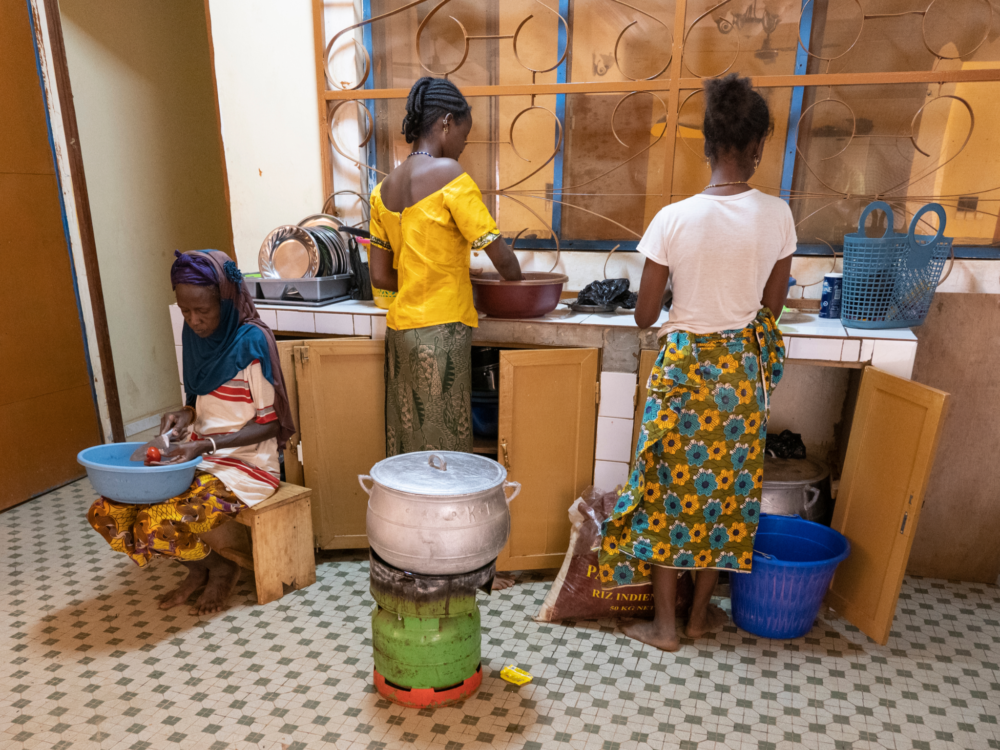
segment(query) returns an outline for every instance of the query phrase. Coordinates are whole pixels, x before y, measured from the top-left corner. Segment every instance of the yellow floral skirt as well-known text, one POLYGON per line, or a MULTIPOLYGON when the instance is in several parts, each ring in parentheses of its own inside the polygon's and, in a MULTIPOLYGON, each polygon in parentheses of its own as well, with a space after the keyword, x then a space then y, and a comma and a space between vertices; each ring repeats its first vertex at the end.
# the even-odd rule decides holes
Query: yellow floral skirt
POLYGON ((763 473, 763 455, 770 395, 783 373, 784 345, 771 313, 764 308, 746 328, 706 335, 677 332, 668 334, 652 370, 633 469, 611 515, 603 524, 599 571, 604 588, 649 582, 653 565, 677 568, 717 568, 749 572, 759 515, 763 473))
POLYGON ((208 473, 197 471, 190 487, 185 493, 162 503, 151 505, 133 505, 121 503, 101 497, 91 507, 88 513, 88 520, 93 528, 104 537, 113 550, 125 554, 141 567, 146 565, 155 554, 188 562, 204 559, 211 551, 198 535, 217 527, 238 514, 244 505, 219 479, 208 473))

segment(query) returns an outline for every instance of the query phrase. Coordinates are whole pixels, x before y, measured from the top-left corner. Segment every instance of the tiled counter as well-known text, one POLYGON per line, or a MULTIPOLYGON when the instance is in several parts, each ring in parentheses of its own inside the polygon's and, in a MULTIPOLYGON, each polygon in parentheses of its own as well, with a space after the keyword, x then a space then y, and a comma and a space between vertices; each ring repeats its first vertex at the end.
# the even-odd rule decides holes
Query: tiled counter
MULTIPOLYGON (((472 340, 480 343, 601 348, 602 354, 600 397, 596 435, 594 483, 603 488, 612 488, 627 478, 633 433, 639 352, 644 349, 658 349, 655 330, 668 319, 665 312, 654 328, 638 330, 631 315, 577 313, 562 307, 541 318, 512 321, 482 317, 472 340)), ((788 311, 779 323, 786 345, 787 361, 819 366, 860 368, 869 364, 902 378, 911 378, 918 340, 910 329, 871 330, 845 329, 839 320, 820 319, 818 315, 788 311)), ((263 321, 278 333, 385 338, 385 313, 371 302, 347 301, 317 308, 276 306, 257 303, 263 321)), ((183 321, 176 304, 170 308, 173 325, 179 372, 181 361, 181 330, 183 321)))

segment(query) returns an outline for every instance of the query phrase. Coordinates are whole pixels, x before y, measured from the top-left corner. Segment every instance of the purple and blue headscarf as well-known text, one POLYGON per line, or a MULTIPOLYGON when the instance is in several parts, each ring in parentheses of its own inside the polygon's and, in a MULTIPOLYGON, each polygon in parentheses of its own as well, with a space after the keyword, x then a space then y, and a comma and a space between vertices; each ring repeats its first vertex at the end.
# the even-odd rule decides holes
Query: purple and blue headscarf
POLYGON ((189 405, 193 406, 198 395, 208 395, 233 378, 255 360, 259 360, 264 376, 275 388, 274 408, 281 427, 278 438, 279 447, 283 447, 296 430, 291 414, 274 336, 272 332, 260 318, 236 264, 224 253, 214 250, 175 252, 176 258, 171 269, 171 282, 174 289, 179 284, 219 287, 221 303, 220 325, 209 337, 201 338, 185 324, 182 333, 184 386, 189 405))

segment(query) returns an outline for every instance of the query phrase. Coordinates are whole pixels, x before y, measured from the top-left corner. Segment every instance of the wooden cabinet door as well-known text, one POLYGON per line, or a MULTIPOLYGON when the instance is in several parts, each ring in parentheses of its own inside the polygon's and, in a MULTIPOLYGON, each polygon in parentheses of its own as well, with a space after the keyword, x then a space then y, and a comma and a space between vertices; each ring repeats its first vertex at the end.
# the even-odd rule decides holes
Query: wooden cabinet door
POLYGON ((507 466, 510 480, 522 483, 521 493, 511 503, 511 537, 496 563, 499 570, 519 570, 560 567, 568 546, 570 529, 567 509, 593 479, 599 358, 597 349, 537 350, 502 351, 500 361, 499 460, 507 466))
POLYGON ((838 568, 827 601, 840 614, 874 640, 884 645, 888 640, 903 577, 938 442, 948 394, 868 367, 864 372, 851 429, 851 435, 832 525, 851 541, 851 554, 838 568))
MULTIPOLYGON (((0 228, 0 256, 3 260, 4 289, 0 301, 0 356, 4 365, 0 373, 0 408, 3 414, 0 447, 3 469, 0 487, 0 511, 86 475, 76 460, 79 451, 103 442, 75 283, 87 284, 81 267, 75 281, 64 208, 48 127, 47 112, 38 64, 31 18, 35 3, 0 3, 0 228)), ((105 361, 102 366, 113 369, 112 362, 105 361)), ((47 10, 58 13, 53 4, 47 10)))
POLYGON ((298 389, 294 359, 294 351, 295 347, 306 345, 311 340, 291 340, 277 342, 277 347, 291 412, 297 432, 289 441, 283 452, 283 459, 285 471, 285 481, 289 483, 304 486, 304 476, 301 462, 298 457, 301 427, 298 402, 298 389))
POLYGON ((366 531, 367 494, 361 489, 357 476, 370 473, 374 464, 385 458, 384 371, 384 341, 361 339, 314 339, 293 348, 297 388, 299 423, 305 484, 313 490, 312 501, 315 545, 323 549, 363 548, 368 546, 366 531))
POLYGON ((652 368, 660 350, 640 350, 640 356, 639 369, 637 379, 637 388, 635 401, 634 424, 632 442, 631 462, 634 466, 634 458, 640 430, 648 392, 647 387, 652 368))

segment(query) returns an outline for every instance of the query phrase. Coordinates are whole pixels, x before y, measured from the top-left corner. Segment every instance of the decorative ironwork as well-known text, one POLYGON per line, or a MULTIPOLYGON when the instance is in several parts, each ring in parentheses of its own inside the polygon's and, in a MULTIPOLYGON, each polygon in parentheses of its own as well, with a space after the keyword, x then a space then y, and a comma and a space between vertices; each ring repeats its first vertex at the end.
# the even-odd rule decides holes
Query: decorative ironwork
MULTIPOLYGON (((781 19, 756 1, 721 0, 676 30, 652 13, 622 0, 609 1, 662 27, 657 40, 662 46, 669 37, 671 53, 661 68, 647 76, 623 68, 622 47, 637 38, 641 18, 624 21, 615 39, 611 57, 624 82, 537 83, 537 77, 567 64, 571 47, 578 56, 598 52, 573 48, 573 30, 565 17, 539 0, 533 1, 556 17, 566 43, 555 43, 557 58, 552 66, 535 68, 525 62, 518 44, 523 30, 537 16, 533 12, 518 22, 513 33, 469 34, 466 25, 455 15, 446 16, 462 31, 461 59, 446 70, 435 70, 424 62, 421 50, 422 34, 452 0, 437 0, 417 26, 413 41, 417 63, 430 74, 447 77, 462 69, 468 59, 471 41, 510 41, 517 65, 530 72, 532 85, 471 86, 473 96, 527 96, 530 102, 513 116, 505 138, 469 141, 469 145, 486 144, 509 146, 515 155, 534 168, 499 188, 482 191, 511 201, 530 213, 554 237, 557 264, 561 240, 554 226, 526 203, 530 200, 539 200, 600 218, 631 236, 638 237, 640 233, 603 214, 574 203, 573 197, 621 196, 617 193, 582 191, 643 156, 662 143, 668 151, 661 194, 663 205, 680 196, 673 192, 673 156, 681 117, 689 103, 701 93, 701 80, 722 75, 734 68, 743 48, 741 33, 759 26, 766 38, 755 56, 766 63, 775 60, 779 51, 770 46, 770 36, 779 29, 781 19), (608 122, 609 133, 620 145, 629 148, 616 127, 616 117, 627 100, 640 95, 651 96, 662 108, 663 129, 648 144, 594 177, 575 183, 532 189, 523 186, 554 161, 564 147, 564 125, 554 110, 536 103, 536 96, 543 94, 620 94, 608 122), (710 18, 718 35, 735 37, 735 54, 722 70, 709 74, 693 70, 690 58, 691 32, 710 18), (519 149, 514 128, 518 122, 533 110, 543 110, 555 122, 555 146, 543 161, 532 161, 519 149), (662 77, 676 62, 695 77, 683 79, 677 67, 669 81, 662 77), (660 94, 672 90, 669 105, 660 94)), ((924 9, 890 13, 867 13, 861 0, 850 0, 860 12, 858 33, 843 51, 830 57, 813 51, 797 30, 798 44, 807 56, 826 64, 826 72, 757 78, 757 86, 827 86, 830 93, 806 107, 797 118, 798 143, 794 153, 823 191, 792 190, 788 200, 829 199, 829 203, 799 220, 800 225, 830 206, 845 200, 891 199, 898 208, 913 200, 935 199, 944 201, 957 196, 906 196, 907 189, 953 162, 969 146, 975 123, 973 108, 965 98, 944 92, 926 101, 912 117, 909 134, 877 135, 858 131, 858 119, 849 103, 832 95, 832 85, 922 82, 1000 81, 1000 69, 978 70, 845 74, 831 73, 830 66, 856 49, 866 22, 913 15, 921 17, 921 45, 939 61, 965 58, 981 49, 988 39, 994 13, 990 0, 975 0, 984 4, 988 18, 972 47, 952 55, 933 49, 928 36, 928 19, 939 0, 932 0, 924 9), (860 195, 834 187, 805 156, 802 146, 808 136, 798 127, 821 105, 829 104, 846 110, 852 124, 846 144, 835 153, 818 159, 822 163, 842 158, 857 138, 896 138, 909 141, 916 153, 931 158, 918 140, 917 125, 928 106, 943 99, 958 103, 969 112, 970 128, 958 150, 936 166, 915 170, 907 179, 869 195, 860 195)), ((360 54, 361 77, 353 86, 335 79, 331 65, 341 37, 433 1, 415 0, 337 31, 322 50, 322 65, 331 94, 320 98, 326 122, 326 138, 335 152, 363 170, 384 176, 382 171, 350 156, 337 140, 335 122, 343 104, 354 101, 365 123, 359 149, 371 145, 375 121, 363 99, 372 96, 372 90, 361 91, 372 75, 372 62, 365 47, 351 37, 360 54)), ((327 209, 334 204, 336 195, 353 195, 364 202, 364 195, 351 191, 333 191, 331 175, 323 176, 330 192, 327 209)), ((378 98, 403 98, 405 88, 373 93, 378 98)), ((676 19, 686 18, 687 0, 675 0, 676 19)), ((981 191, 964 190, 963 197, 1000 191, 1000 186, 981 191)), ((697 159, 703 160, 686 136, 681 142, 697 159)), ((806 0, 798 17, 800 22, 813 0, 806 0)), ((754 183, 759 188, 778 193, 775 187, 754 183)), ((520 229, 513 240, 516 245, 527 229, 520 229)), ((982 198, 976 210, 983 214, 982 203, 994 199, 982 198)))

